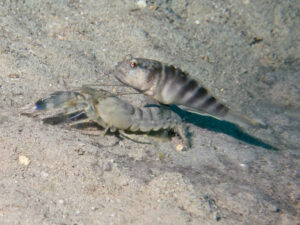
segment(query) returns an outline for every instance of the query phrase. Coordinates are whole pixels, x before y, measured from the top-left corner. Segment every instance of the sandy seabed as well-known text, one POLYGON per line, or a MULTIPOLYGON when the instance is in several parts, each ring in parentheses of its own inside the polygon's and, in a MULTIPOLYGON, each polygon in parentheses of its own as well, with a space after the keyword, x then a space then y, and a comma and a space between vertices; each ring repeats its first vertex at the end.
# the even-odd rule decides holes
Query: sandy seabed
MULTIPOLYGON (((189 0, 157 1, 109 0, 31 1, 0 1, 0 225, 25 224, 57 224, 61 225, 102 224, 257 224, 263 225, 272 224, 292 225, 299 223, 299 201, 300 91, 299 70, 300 5, 298 0, 284 1, 265 1, 255 0, 231 1, 189 0), (177 139, 167 142, 160 142, 156 145, 142 145, 126 139, 120 140, 114 135, 101 136, 101 130, 94 126, 88 126, 82 129, 71 128, 63 124, 52 125, 41 122, 42 116, 29 116, 25 113, 38 99, 58 90, 69 90, 85 84, 119 84, 111 74, 117 62, 130 53, 135 56, 154 59, 178 66, 200 81, 231 108, 265 122, 269 128, 240 131, 232 125, 210 118, 187 114, 186 120, 191 130, 193 147, 184 153, 176 151, 174 145, 177 139)), ((129 95, 126 99, 137 105, 145 103, 142 95, 129 95)))

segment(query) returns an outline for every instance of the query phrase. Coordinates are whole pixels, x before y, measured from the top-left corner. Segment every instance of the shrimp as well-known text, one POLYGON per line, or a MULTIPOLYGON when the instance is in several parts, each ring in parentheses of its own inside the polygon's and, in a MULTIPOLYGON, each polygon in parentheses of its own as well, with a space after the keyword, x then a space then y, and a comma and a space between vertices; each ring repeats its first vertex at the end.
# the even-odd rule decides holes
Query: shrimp
POLYGON ((102 89, 95 89, 85 86, 84 86, 78 90, 72 91, 58 91, 45 98, 38 100, 35 104, 35 110, 45 110, 59 108, 63 109, 63 114, 84 114, 88 117, 84 121, 79 120, 78 123, 93 121, 105 129, 105 131, 109 130, 112 132, 137 132, 147 133, 152 131, 167 130, 171 129, 180 136, 187 148, 190 148, 190 142, 187 137, 187 130, 180 117, 175 113, 165 107, 157 106, 137 107, 121 99, 109 92, 102 89))
POLYGON ((261 122, 249 118, 237 112, 230 110, 227 106, 217 99, 201 84, 180 69, 154 60, 141 58, 135 58, 131 55, 127 55, 124 60, 118 63, 113 74, 120 82, 135 89, 140 92, 153 98, 159 102, 166 105, 173 104, 177 105, 181 108, 188 111, 201 114, 207 114, 217 119, 224 120, 234 123, 242 127, 248 128, 249 126, 256 127, 264 126, 261 122))

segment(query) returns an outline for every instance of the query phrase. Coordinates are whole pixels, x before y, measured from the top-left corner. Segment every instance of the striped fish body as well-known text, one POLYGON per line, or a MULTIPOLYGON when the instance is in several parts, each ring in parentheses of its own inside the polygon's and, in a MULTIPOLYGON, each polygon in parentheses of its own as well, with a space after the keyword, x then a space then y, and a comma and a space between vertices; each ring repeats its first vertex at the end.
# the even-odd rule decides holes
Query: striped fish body
POLYGON ((140 58, 135 58, 129 55, 115 67, 114 75, 117 79, 126 85, 130 86, 146 95, 150 96, 161 103, 166 104, 175 104, 181 106, 186 110, 202 114, 208 114, 219 119, 223 119, 237 124, 243 127, 253 126, 257 126, 258 123, 236 112, 231 111, 228 107, 214 97, 204 86, 184 72, 182 70, 171 65, 167 65, 155 60, 140 58))

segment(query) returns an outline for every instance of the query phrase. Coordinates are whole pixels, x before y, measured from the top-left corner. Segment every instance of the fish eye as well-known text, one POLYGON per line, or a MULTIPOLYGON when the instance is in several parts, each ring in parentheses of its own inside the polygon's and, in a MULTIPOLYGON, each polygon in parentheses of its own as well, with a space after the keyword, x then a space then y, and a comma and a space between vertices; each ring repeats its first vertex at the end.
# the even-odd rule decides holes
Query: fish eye
POLYGON ((133 60, 130 62, 130 66, 133 68, 135 68, 137 64, 135 60, 133 60))

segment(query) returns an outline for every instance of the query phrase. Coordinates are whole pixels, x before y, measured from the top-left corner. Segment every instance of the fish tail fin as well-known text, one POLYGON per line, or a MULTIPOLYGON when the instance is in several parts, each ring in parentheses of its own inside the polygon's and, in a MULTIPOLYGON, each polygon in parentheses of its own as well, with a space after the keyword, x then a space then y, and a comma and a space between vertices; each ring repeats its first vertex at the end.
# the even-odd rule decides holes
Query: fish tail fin
POLYGON ((236 112, 229 110, 227 114, 223 117, 223 119, 233 123, 236 124, 242 128, 248 129, 249 128, 265 128, 267 127, 266 124, 261 121, 257 119, 253 119, 241 114, 241 113, 236 112))

